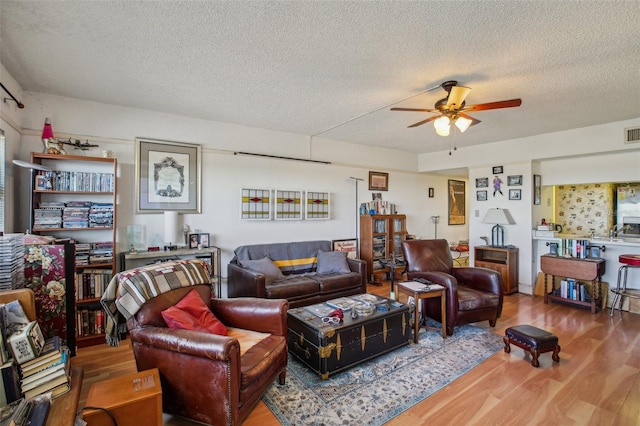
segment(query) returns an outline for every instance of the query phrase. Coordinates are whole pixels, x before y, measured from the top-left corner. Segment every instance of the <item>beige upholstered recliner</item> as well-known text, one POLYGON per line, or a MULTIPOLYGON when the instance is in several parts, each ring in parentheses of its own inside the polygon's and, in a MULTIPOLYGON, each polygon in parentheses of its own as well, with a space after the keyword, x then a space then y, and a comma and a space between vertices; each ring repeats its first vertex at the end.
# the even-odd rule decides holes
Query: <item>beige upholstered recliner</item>
POLYGON ((126 320, 131 340, 138 370, 158 368, 160 372, 163 396, 163 411, 209 424, 223 425, 238 425, 260 399, 263 393, 276 377, 284 384, 287 361, 287 343, 286 339, 288 301, 280 299, 273 300, 252 298, 222 299, 211 299, 211 285, 196 285, 170 290, 145 301, 135 315, 126 320), (168 328, 160 312, 180 301, 191 289, 196 289, 211 311, 225 326, 235 328, 235 337, 218 335, 197 331, 168 328), (252 346, 248 349, 250 337, 241 337, 244 329, 268 334, 260 340, 253 336, 252 346))
MULTIPOLYGON (((402 248, 406 264, 407 279, 423 278, 435 283, 442 285, 446 288, 446 325, 448 335, 453 335, 454 326, 487 320, 493 328, 501 314, 503 302, 503 284, 501 275, 497 272, 486 268, 470 267, 454 268, 448 242, 442 239, 403 241, 402 248)), ((441 317, 441 310, 440 301, 432 298, 423 300, 427 315, 439 321, 441 317)))

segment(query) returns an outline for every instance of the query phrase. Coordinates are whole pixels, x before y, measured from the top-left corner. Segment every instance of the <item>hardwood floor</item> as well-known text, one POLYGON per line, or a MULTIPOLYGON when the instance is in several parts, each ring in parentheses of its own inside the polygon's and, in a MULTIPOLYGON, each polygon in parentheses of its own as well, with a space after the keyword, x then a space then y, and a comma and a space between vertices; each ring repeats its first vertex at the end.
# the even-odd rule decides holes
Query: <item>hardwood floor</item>
MULTIPOLYGON (((521 324, 530 324, 557 334, 562 349, 559 364, 552 362, 550 352, 540 355, 540 368, 531 367, 529 355, 513 345, 510 355, 500 351, 449 385, 390 421, 387 425, 426 424, 446 425, 531 424, 572 425, 640 425, 640 315, 626 312, 610 317, 608 309, 594 315, 589 311, 559 304, 543 304, 543 298, 518 293, 506 296, 502 316, 493 330, 486 322, 475 324, 503 336, 506 327, 521 324)), ((71 364, 83 367, 85 372, 80 404, 82 408, 91 383, 135 371, 135 363, 128 339, 116 349, 103 345, 80 349, 71 364)), ((244 426, 260 426, 279 425, 278 421, 261 401, 244 422, 244 426)), ((369 292, 388 296, 390 286, 386 283, 382 287, 370 286, 369 292)), ((167 416, 165 425, 190 425, 194 423, 167 416)))

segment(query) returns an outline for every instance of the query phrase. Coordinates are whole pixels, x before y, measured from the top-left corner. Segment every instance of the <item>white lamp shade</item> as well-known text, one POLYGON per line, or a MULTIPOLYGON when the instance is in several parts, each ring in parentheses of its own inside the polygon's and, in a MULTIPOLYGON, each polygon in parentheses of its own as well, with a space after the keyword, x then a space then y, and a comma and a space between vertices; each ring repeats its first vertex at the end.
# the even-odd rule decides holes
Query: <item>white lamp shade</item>
POLYGON ((442 116, 434 121, 434 126, 437 134, 441 136, 448 136, 449 134, 450 125, 450 121, 449 117, 445 116, 442 116))
POLYGON ((178 240, 178 211, 164 211, 164 243, 176 243, 178 240))
POLYGON ((513 218, 507 209, 495 208, 493 209, 489 209, 483 218, 482 223, 503 225, 506 224, 516 224, 513 218))
POLYGON ((472 122, 472 120, 462 117, 458 117, 455 121, 456 126, 460 131, 462 133, 468 129, 472 122))

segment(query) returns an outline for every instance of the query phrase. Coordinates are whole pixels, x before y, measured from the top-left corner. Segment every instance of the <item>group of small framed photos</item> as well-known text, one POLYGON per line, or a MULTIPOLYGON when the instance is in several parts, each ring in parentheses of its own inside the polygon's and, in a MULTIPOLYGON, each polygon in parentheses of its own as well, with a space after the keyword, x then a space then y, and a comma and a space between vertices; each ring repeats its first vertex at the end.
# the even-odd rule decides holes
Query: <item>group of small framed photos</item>
POLYGON ((210 247, 210 233, 199 233, 197 234, 189 234, 189 248, 206 248, 210 247))
MULTIPOLYGON (((494 166, 491 171, 495 176, 493 180, 494 197, 496 193, 502 194, 501 185, 503 182, 497 175, 503 173, 503 166, 494 166)), ((507 177, 507 186, 522 186, 523 182, 523 175, 512 175, 507 177)), ((509 200, 521 200, 522 194, 521 189, 509 188, 508 193, 509 200)), ((489 188, 489 178, 484 178, 476 178, 475 183, 476 188, 489 188)), ((476 190, 476 197, 477 201, 487 201, 488 197, 488 190, 484 189, 476 190)))

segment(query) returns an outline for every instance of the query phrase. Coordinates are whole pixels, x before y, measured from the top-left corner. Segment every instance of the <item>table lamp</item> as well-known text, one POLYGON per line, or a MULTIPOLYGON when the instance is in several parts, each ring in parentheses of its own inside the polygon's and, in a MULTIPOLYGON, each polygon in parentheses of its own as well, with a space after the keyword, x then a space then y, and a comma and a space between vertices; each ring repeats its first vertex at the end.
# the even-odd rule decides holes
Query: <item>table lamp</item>
POLYGON ((504 228, 500 225, 511 224, 515 224, 515 222, 507 209, 498 208, 494 208, 488 210, 483 219, 482 223, 492 224, 496 225, 492 229, 492 236, 491 247, 504 247, 504 228))
POLYGON ((178 236, 178 211, 164 211, 164 234, 165 250, 172 250, 177 248, 178 236))
POLYGON ((34 190, 34 186, 35 170, 51 172, 51 169, 42 165, 23 161, 21 160, 12 160, 13 164, 17 165, 17 166, 30 169, 30 182, 29 205, 29 222, 28 233, 32 235, 33 229, 33 222, 34 208, 33 204, 34 190))

